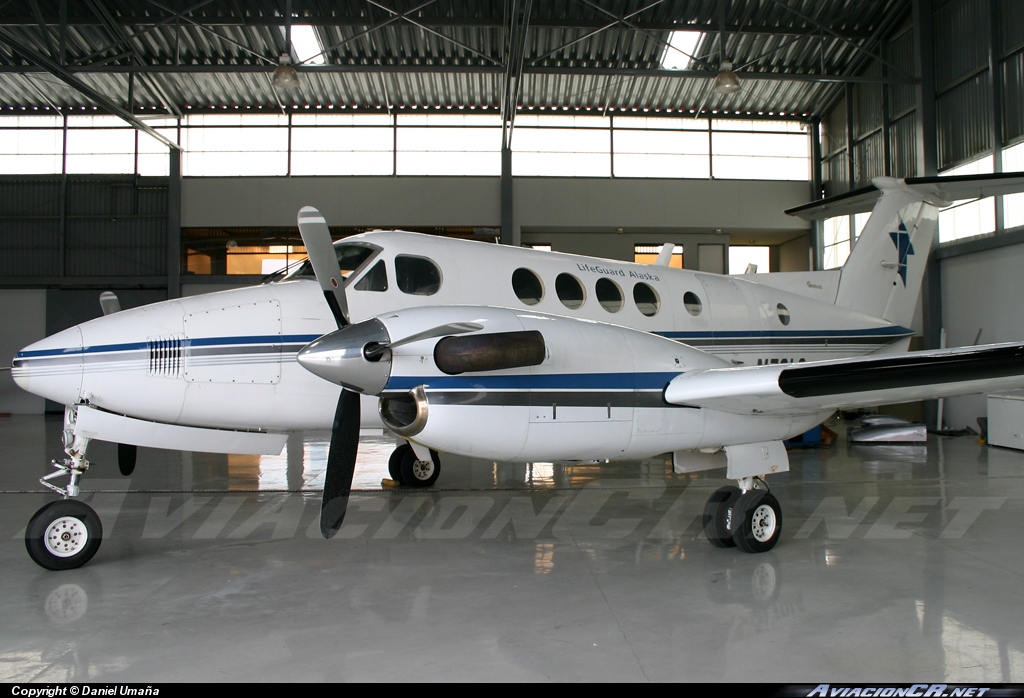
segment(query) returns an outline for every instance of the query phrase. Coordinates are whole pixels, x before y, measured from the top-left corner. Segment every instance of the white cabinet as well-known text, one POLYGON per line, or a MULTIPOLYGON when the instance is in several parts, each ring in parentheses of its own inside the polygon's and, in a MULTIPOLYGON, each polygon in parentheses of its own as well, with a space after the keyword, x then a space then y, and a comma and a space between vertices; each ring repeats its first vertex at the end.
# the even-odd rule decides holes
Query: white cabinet
POLYGON ((987 443, 991 445, 1006 447, 1024 450, 1024 390, 1012 390, 987 394, 987 412, 988 416, 987 433, 987 443))

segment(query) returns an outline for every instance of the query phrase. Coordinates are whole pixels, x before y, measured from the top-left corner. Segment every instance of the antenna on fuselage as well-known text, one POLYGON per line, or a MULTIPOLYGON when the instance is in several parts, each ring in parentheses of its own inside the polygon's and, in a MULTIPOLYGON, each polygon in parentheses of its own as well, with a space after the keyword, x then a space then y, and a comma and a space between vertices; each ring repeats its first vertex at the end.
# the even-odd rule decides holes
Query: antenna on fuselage
POLYGON ((113 291, 103 291, 99 297, 99 302, 104 316, 110 315, 117 312, 120 312, 121 308, 118 296, 113 291))
POLYGON ((666 242, 662 247, 654 264, 656 266, 670 267, 675 246, 674 243, 666 242))

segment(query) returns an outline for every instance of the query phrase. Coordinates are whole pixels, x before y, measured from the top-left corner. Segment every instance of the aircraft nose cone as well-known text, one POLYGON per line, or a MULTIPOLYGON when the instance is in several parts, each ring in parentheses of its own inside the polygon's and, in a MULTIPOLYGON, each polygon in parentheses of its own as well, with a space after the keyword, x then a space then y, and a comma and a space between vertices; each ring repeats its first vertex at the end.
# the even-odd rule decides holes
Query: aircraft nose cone
POLYGON ((390 338, 384 324, 374 318, 341 329, 318 338, 299 351, 296 358, 302 366, 314 374, 331 382, 364 394, 377 395, 383 390, 390 376, 391 366, 390 352, 386 351, 368 355, 367 348, 373 349, 390 343, 390 338))
POLYGON ((78 325, 50 336, 19 351, 12 362, 12 379, 24 390, 62 404, 72 404, 79 400, 83 377, 83 338, 78 325))

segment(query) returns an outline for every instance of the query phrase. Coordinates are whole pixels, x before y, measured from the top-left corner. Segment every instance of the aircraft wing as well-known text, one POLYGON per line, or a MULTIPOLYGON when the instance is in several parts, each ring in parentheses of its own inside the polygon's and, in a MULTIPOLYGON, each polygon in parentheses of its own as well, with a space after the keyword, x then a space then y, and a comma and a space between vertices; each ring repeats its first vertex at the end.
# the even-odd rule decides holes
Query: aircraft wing
POLYGON ((664 398, 671 404, 705 407, 740 414, 760 413, 803 414, 810 411, 873 406, 1024 387, 1024 343, 999 344, 913 352, 814 362, 747 367, 714 368, 684 373, 672 380, 666 388, 664 398))

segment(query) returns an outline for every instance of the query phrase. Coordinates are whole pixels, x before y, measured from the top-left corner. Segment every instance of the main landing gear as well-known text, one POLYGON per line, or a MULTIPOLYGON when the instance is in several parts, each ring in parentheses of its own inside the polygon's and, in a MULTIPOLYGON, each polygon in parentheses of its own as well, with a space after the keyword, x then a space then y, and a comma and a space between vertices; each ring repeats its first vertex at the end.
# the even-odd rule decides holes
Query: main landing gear
POLYGON ((64 430, 63 434, 66 457, 62 462, 51 462, 57 471, 41 478, 41 484, 62 496, 61 500, 51 502, 35 512, 26 529, 25 542, 29 556, 39 565, 50 570, 61 570, 77 568, 88 562, 96 554, 102 539, 102 528, 99 517, 91 507, 73 498, 79 494, 78 480, 88 470, 89 464, 84 455, 90 440, 76 433, 77 406, 68 406, 65 410, 64 430), (49 482, 61 476, 69 476, 67 488, 61 488, 49 482))
POLYGON ((740 486, 726 486, 715 491, 709 498, 704 508, 703 523, 705 534, 712 545, 722 548, 737 547, 746 552, 759 553, 771 550, 777 543, 781 532, 782 520, 781 508, 776 498, 769 492, 762 479, 744 478, 738 481, 740 486))
POLYGON ((430 456, 429 460, 419 458, 410 444, 406 442, 398 446, 391 455, 389 461, 389 474, 391 479, 403 486, 423 488, 432 486, 436 481, 440 473, 441 463, 438 453, 433 450, 429 451, 430 456))

